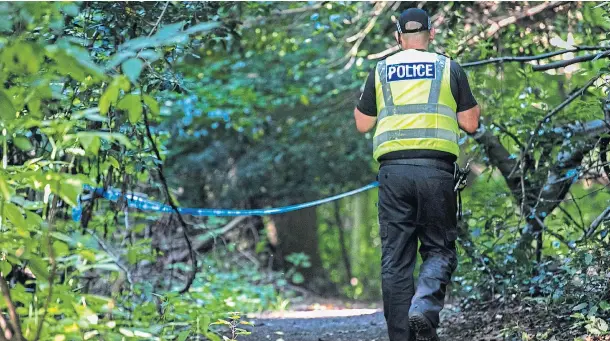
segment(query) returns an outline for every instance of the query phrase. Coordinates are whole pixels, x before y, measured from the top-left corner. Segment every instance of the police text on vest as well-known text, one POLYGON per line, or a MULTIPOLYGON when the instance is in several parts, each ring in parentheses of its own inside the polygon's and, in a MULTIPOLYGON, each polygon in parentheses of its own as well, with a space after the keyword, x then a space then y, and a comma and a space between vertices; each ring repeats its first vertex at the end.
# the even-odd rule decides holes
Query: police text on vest
POLYGON ((435 63, 425 62, 419 62, 417 63, 410 63, 392 64, 387 66, 387 82, 406 80, 435 79, 436 72, 435 63))

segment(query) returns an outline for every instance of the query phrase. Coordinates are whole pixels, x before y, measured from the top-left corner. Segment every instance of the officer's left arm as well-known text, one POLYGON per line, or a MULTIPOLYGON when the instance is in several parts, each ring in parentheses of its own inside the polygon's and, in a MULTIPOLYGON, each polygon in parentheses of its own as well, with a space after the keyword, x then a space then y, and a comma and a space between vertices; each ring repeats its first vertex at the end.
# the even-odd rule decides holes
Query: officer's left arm
POLYGON ((358 131, 364 133, 370 131, 375 126, 377 118, 376 119, 377 111, 375 89, 375 68, 369 74, 358 104, 354 111, 354 115, 356 126, 358 131))
POLYGON ((363 113, 357 108, 355 108, 354 112, 354 116, 356 123, 357 130, 362 133, 364 133, 369 131, 375 126, 376 122, 376 116, 370 116, 363 113))

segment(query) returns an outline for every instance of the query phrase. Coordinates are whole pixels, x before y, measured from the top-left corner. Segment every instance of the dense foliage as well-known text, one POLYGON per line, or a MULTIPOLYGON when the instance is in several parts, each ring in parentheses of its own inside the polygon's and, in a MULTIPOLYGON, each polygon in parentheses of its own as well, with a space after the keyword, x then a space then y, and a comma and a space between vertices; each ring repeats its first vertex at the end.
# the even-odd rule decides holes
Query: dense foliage
MULTIPOLYGON (((374 180, 376 166, 371 159, 371 135, 356 134, 351 115, 365 78, 377 60, 394 51, 392 16, 417 3, 317 2, 273 3, 161 2, 0 3, 0 110, 2 166, 0 172, 1 219, 0 299, 0 340, 171 339, 238 337, 242 316, 231 312, 286 308, 289 287, 299 284, 356 299, 376 300, 379 296, 379 249, 374 190, 291 218, 197 218, 176 214, 153 214, 128 208, 124 199, 111 203, 83 186, 131 191, 172 206, 257 208, 302 202, 355 188, 374 180), (77 219, 72 219, 72 207, 79 207, 77 219), (316 244, 300 250, 304 240, 316 244)), ((463 136, 461 161, 473 159, 471 186, 464 194, 465 213, 460 236, 461 261, 454 289, 468 306, 486 309, 479 304, 542 304, 577 328, 575 334, 608 335, 608 233, 607 120, 610 115, 608 93, 610 8, 607 3, 439 3, 425 3, 439 30, 431 48, 459 60, 469 73, 470 83, 483 110, 483 129, 475 138, 463 136)), ((539 339, 562 338, 561 331, 550 332, 539 339)), ((521 335, 521 330, 507 330, 508 336, 521 335)))

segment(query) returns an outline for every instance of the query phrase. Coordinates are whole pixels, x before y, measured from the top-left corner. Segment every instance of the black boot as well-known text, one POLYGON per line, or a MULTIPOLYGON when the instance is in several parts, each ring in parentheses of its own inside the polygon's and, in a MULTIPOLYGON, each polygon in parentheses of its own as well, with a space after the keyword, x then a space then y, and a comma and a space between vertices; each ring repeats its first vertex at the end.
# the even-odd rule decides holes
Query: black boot
POLYGON ((412 312, 409 317, 409 322, 411 331, 416 335, 416 341, 440 341, 435 329, 430 321, 421 313, 417 312, 412 312))

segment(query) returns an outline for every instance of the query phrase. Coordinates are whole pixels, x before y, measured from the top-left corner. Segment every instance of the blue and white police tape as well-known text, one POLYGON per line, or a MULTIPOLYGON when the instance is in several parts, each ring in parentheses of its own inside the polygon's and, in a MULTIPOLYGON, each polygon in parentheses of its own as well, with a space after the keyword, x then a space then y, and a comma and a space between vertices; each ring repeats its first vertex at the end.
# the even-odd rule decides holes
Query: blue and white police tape
MULTIPOLYGON (((333 196, 309 202, 281 207, 264 209, 221 209, 199 208, 178 208, 179 213, 187 215, 198 216, 233 217, 238 216, 269 215, 280 214, 320 205, 350 196, 378 187, 378 182, 376 181, 360 188, 333 196)), ((158 202, 155 202, 134 194, 127 194, 123 195, 121 191, 113 189, 93 188, 87 186, 84 188, 110 201, 116 202, 123 196, 127 201, 128 207, 146 211, 169 213, 173 211, 172 207, 158 202)), ((82 214, 82 209, 80 202, 91 199, 92 194, 80 198, 78 207, 73 208, 72 217, 74 221, 80 221, 82 214)))

